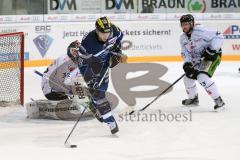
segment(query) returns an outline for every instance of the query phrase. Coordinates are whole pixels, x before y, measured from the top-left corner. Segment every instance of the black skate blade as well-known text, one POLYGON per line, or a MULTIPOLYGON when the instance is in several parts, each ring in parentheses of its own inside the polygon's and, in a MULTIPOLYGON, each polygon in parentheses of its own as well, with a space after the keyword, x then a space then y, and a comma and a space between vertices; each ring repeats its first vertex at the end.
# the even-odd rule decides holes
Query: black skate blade
POLYGON ((226 110, 225 106, 221 107, 219 107, 213 110, 215 111, 212 112, 222 112, 226 110))
POLYGON ((113 135, 117 133, 118 131, 119 133, 119 129, 120 128, 116 127, 115 128, 111 130, 111 134, 113 135))
POLYGON ((199 107, 200 105, 199 104, 195 104, 185 105, 182 104, 183 107, 190 108, 199 107))

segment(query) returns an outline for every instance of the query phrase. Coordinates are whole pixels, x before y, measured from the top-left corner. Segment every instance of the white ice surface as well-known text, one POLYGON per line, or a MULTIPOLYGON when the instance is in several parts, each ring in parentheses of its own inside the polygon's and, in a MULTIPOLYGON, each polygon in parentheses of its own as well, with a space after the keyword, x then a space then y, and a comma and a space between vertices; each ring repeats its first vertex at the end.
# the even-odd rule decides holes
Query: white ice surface
MULTIPOLYGON (((198 84, 200 102, 200 106, 196 108, 191 108, 192 112, 192 122, 134 122, 124 121, 118 122, 120 130, 117 136, 111 136, 107 126, 94 120, 80 122, 70 140, 71 144, 77 144, 79 147, 74 149, 64 148, 63 143, 74 123, 73 121, 37 120, 30 120, 26 118, 26 113, 25 108, 14 107, 0 108, 0 160, 49 160, 47 159, 56 160, 88 159, 121 160, 125 159, 130 160, 240 160, 240 108, 239 104, 240 100, 240 75, 237 71, 240 66, 240 62, 222 62, 215 74, 214 79, 227 105, 225 112, 217 113, 212 112, 214 103, 201 87, 198 84)), ((144 112, 147 113, 155 113, 159 108, 162 112, 169 113, 185 113, 189 111, 189 108, 182 107, 181 100, 186 97, 184 86, 181 80, 169 94, 163 96, 144 112)), ((40 78, 32 72, 33 68, 25 70, 25 102, 30 101, 30 98, 38 99, 43 97, 40 85, 40 78)), ((161 63, 169 68, 169 71, 161 78, 169 82, 175 81, 182 73, 181 63, 172 62, 174 63, 161 63)), ((138 99, 136 107, 139 108, 148 102, 153 98, 138 99)), ((121 101, 119 109, 123 109, 126 105, 121 101)), ((113 87, 110 86, 110 91, 113 92, 113 87)), ((37 68, 38 70, 43 71, 43 68, 37 68)))

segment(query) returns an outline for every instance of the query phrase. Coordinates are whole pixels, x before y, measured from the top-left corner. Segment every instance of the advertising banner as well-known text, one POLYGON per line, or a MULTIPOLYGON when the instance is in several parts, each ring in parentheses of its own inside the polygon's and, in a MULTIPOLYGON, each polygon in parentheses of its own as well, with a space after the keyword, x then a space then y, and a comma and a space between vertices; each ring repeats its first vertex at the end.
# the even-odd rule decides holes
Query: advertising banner
POLYGON ((48 10, 48 14, 63 14, 80 13, 100 13, 102 7, 101 0, 48 0, 47 3, 48 10))
POLYGON ((239 13, 240 9, 240 0, 48 0, 47 6, 48 10, 48 14, 73 14, 86 13, 90 14, 95 13, 223 13, 234 12, 239 13))
POLYGON ((137 13, 138 11, 138 2, 140 1, 136 0, 101 0, 102 7, 101 9, 101 13, 137 13))
POLYGON ((138 5, 137 7, 138 1, 139 0, 48 0, 48 14, 69 14, 86 13, 90 14, 95 13, 137 13, 138 5))
MULTIPOLYGON (((0 33, 17 32, 25 32, 25 52, 29 53, 28 58, 32 60, 54 59, 66 53, 67 47, 72 41, 77 40, 81 41, 83 36, 95 28, 94 22, 64 22, 60 23, 31 23, 0 25, 0 33)), ((179 38, 182 32, 178 21, 145 21, 144 23, 139 21, 127 21, 121 22, 117 21, 113 23, 120 27, 124 35, 122 46, 123 52, 130 57, 143 57, 176 56, 180 56, 180 47, 179 38)), ((199 23, 211 29, 215 29, 223 33, 225 39, 223 47, 223 55, 240 55, 240 21, 196 21, 199 23)))
POLYGON ((154 13, 203 13, 207 13, 218 12, 222 13, 229 12, 239 12, 240 10, 240 1, 238 0, 139 0, 138 5, 138 13, 145 13, 151 11, 154 13))

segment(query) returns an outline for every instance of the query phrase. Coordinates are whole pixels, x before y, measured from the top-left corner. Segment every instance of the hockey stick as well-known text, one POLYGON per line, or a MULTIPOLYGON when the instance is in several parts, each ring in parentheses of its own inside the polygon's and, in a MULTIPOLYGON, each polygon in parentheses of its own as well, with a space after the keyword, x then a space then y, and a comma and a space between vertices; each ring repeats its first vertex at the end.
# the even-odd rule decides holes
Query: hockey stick
MULTIPOLYGON (((34 70, 34 74, 35 73, 41 77, 44 78, 50 82, 64 90, 64 91, 69 92, 69 88, 68 90, 65 86, 58 84, 60 83, 57 83, 49 78, 50 77, 45 76, 40 72, 36 70, 34 70)), ((108 71, 108 68, 106 72, 105 72, 103 77, 105 77, 108 71)), ((89 94, 89 90, 87 93, 87 96, 92 96, 89 94)), ((101 81, 99 83, 101 84, 103 80, 102 78, 101 81)), ((100 91, 104 91, 102 90, 97 90, 100 91)))
MULTIPOLYGON (((72 134, 75 129, 77 125, 81 119, 87 107, 85 107, 85 108, 77 120, 72 129, 68 135, 64 143, 65 147, 70 148, 75 148, 78 146, 76 145, 70 145, 68 142, 68 140, 72 134)), ((95 89, 100 86, 103 81, 103 80, 105 77, 109 69, 109 68, 105 71, 104 75, 98 84, 96 86, 95 85, 93 89, 95 89)))
MULTIPOLYGON (((78 146, 76 145, 72 145, 67 142, 70 137, 72 133, 76 127, 78 123, 82 117, 85 112, 87 108, 88 107, 84 107, 84 109, 81 113, 78 119, 77 120, 77 121, 74 125, 72 129, 64 143, 65 147, 71 148, 75 148, 78 146)), ((49 81, 55 85, 56 85, 64 90, 68 92, 68 89, 65 87, 61 85, 60 85, 54 81, 49 78, 50 77, 45 76, 40 72, 36 70, 34 70, 34 74, 35 73, 43 78, 44 78, 49 81)))
POLYGON ((68 148, 75 148, 78 146, 76 145, 72 145, 68 143, 68 140, 72 134, 75 129, 77 125, 81 119, 87 108, 86 105, 85 107, 81 114, 74 125, 72 129, 68 135, 64 143, 64 146, 68 148))
POLYGON ((34 70, 34 74, 35 73, 43 78, 44 78, 49 81, 55 85, 59 87, 67 92, 69 92, 69 90, 65 87, 57 83, 49 78, 50 77, 45 76, 40 72, 36 70, 34 70))
POLYGON ((78 56, 85 59, 87 59, 93 56, 94 57, 98 57, 103 53, 106 51, 111 51, 109 53, 113 55, 118 55, 118 56, 122 54, 115 52, 114 52, 110 50, 112 46, 113 47, 115 45, 112 44, 108 46, 104 49, 100 51, 94 55, 93 54, 89 54, 83 46, 81 46, 79 47, 79 51, 81 55, 78 56))
MULTIPOLYGON (((185 73, 175 81, 163 91, 158 95, 149 103, 145 106, 139 110, 138 111, 139 112, 143 111, 147 108, 153 103, 160 97, 164 94, 171 88, 179 81, 187 74, 185 73)), ((133 110, 128 114, 131 115, 136 112, 136 110, 133 110)), ((199 64, 195 64, 192 68, 193 68, 199 64)))
MULTIPOLYGON (((72 129, 68 135, 64 143, 64 146, 68 148, 75 148, 78 146, 76 145, 72 145, 68 143, 68 140, 72 134, 76 127, 79 122, 83 116, 83 115, 85 112, 87 108, 87 106, 85 106, 84 109, 77 120, 72 129)), ((34 74, 35 73, 43 78, 45 78, 54 84, 60 87, 65 90, 67 90, 67 88, 63 87, 65 86, 60 85, 54 81, 49 78, 50 77, 45 76, 40 72, 36 70, 34 70, 34 74)), ((109 69, 107 69, 104 74, 104 75, 100 81, 93 89, 95 89, 100 86, 103 81, 103 80, 107 74, 107 73, 109 69)))
MULTIPOLYGON (((174 82, 163 91, 157 96, 149 103, 145 106, 139 110, 137 111, 139 112, 140 112, 146 109, 147 108, 153 103, 161 96, 164 94, 171 88, 179 81, 185 76, 185 73, 174 82)), ((134 110, 130 112, 129 115, 131 115, 136 112, 135 110, 134 110)))

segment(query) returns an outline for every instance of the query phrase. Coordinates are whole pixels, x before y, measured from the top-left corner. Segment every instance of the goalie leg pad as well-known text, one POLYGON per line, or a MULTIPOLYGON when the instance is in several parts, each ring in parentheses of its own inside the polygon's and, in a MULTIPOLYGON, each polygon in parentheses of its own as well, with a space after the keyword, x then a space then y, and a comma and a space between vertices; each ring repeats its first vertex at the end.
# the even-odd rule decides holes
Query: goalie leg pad
MULTIPOLYGON (((28 118, 33 119, 46 119, 65 120, 76 120, 80 115, 85 106, 89 104, 87 103, 77 104, 72 101, 72 100, 67 99, 65 100, 58 101, 42 100, 37 100, 26 104, 27 114, 28 118)), ((92 116, 92 113, 90 112, 86 112, 84 115, 85 117, 90 116, 92 116)))

